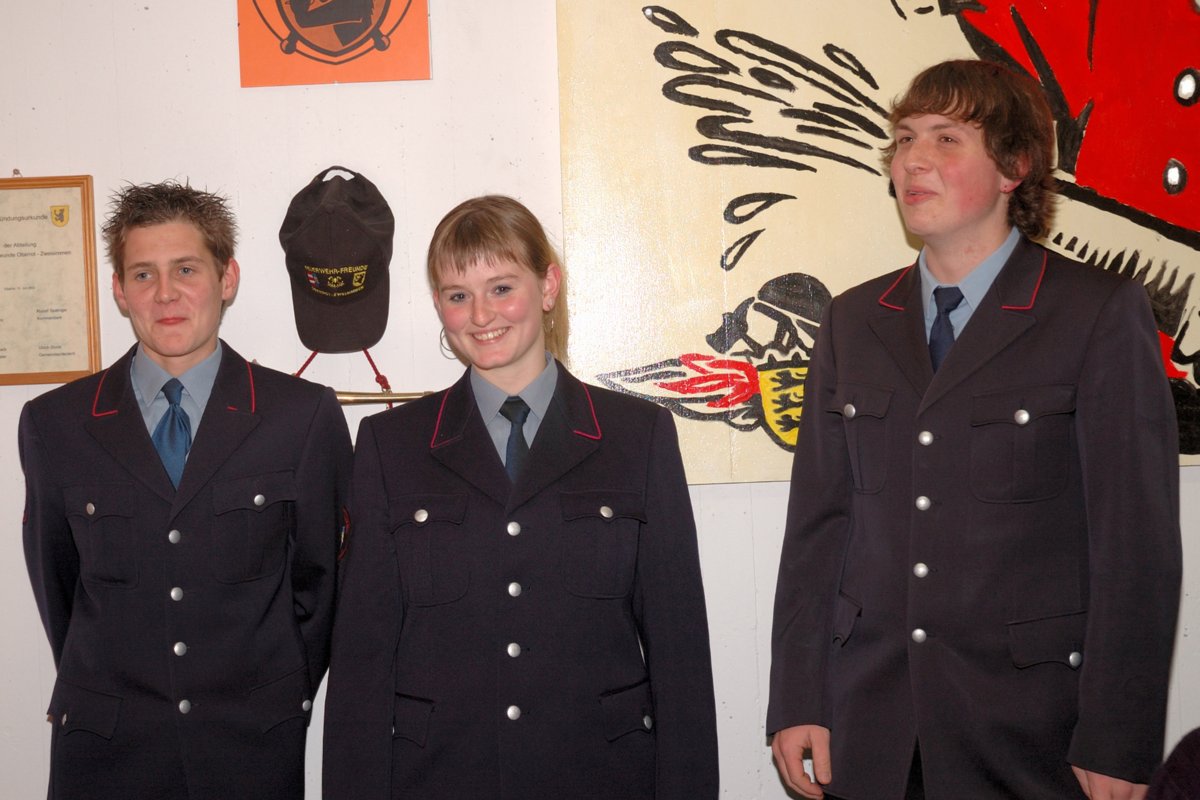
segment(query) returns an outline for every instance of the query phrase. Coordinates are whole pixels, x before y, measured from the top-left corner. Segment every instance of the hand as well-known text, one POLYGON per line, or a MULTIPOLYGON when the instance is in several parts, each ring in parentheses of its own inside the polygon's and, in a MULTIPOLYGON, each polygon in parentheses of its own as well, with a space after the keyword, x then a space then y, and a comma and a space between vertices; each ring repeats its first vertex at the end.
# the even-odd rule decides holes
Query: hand
POLYGON ((1117 778, 1086 770, 1076 766, 1072 765, 1072 769, 1085 795, 1091 800, 1144 800, 1148 789, 1147 784, 1134 784, 1117 778))
POLYGON ((774 734, 771 745, 776 765, 782 779, 787 786, 804 797, 819 800, 825 796, 821 786, 832 781, 830 754, 830 729, 816 725, 801 725, 782 729, 774 734), (804 768, 803 762, 805 750, 810 751, 816 783, 810 779, 804 768))

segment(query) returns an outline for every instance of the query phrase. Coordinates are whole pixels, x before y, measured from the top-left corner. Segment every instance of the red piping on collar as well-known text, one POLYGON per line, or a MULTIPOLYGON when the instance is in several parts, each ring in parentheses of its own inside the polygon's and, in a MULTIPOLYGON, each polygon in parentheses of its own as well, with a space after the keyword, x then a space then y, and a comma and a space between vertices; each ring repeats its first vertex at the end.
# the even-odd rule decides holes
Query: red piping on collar
POLYGON ((1006 305, 1002 306, 1002 310, 1026 311, 1031 309, 1034 305, 1044 277, 1048 260, 1048 253, 1044 253, 1043 258, 1043 263, 1036 283, 1031 296, 1027 305, 1023 306, 1016 306, 1006 305))
MULTIPOLYGON (((251 403, 249 413, 256 413, 256 395, 255 384, 250 362, 246 361, 246 365, 248 376, 251 403)), ((230 405, 226 410, 233 411, 238 411, 237 407, 230 405)))
POLYGON ((880 305, 894 310, 903 311, 905 306, 896 305, 884 300, 909 273, 917 263, 915 262, 904 270, 887 290, 880 297, 878 301, 880 305))
POLYGON ((92 416, 97 418, 117 414, 119 410, 115 409, 109 411, 99 412, 98 407, 99 399, 104 382, 110 370, 106 369, 102 373, 94 397, 92 412, 92 416))
POLYGON ((602 432, 597 419, 592 399, 586 385, 583 385, 584 392, 587 399, 595 430, 594 434, 589 433, 575 428, 572 432, 583 437, 599 441, 602 437, 602 432))
MULTIPOLYGON (((443 396, 435 423, 435 428, 430 443, 430 448, 435 449, 443 445, 437 444, 445 405, 450 395, 451 390, 447 390, 443 396)), ((441 444, 446 444, 446 441, 441 444)))

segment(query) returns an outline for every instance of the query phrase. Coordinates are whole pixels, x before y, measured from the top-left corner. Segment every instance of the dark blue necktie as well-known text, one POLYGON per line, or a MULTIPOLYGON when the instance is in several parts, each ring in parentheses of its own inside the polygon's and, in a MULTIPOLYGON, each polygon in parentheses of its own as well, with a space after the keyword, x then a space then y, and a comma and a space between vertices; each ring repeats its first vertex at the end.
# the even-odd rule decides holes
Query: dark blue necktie
POLYGON ((162 391, 169 404, 168 410, 159 422, 152 435, 152 441, 174 486, 178 487, 191 442, 191 429, 189 417, 180 404, 183 387, 179 380, 172 378, 163 385, 162 391))
POLYGON ((524 424, 530 412, 530 408, 520 396, 513 396, 506 399, 502 405, 500 411, 501 415, 510 421, 511 426, 506 448, 505 468, 511 482, 515 483, 527 459, 529 452, 523 429, 524 424))
POLYGON ((933 371, 937 371, 954 343, 955 333, 949 314, 963 301, 963 294, 957 286, 935 288, 933 293, 937 314, 931 329, 929 341, 929 348, 933 371))

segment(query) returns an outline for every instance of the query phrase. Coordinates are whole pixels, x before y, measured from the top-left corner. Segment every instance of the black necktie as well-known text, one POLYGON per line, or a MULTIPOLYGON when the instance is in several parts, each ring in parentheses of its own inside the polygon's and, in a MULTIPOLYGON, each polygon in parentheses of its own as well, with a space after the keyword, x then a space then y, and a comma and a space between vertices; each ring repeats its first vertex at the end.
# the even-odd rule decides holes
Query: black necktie
POLYGON ((191 441, 191 429, 189 417, 180 404, 183 387, 179 380, 172 378, 163 385, 162 391, 169 404, 168 410, 159 422, 152 435, 152 441, 174 486, 178 487, 191 441))
POLYGON ((506 399, 502 405, 500 411, 501 415, 510 421, 511 427, 506 448, 505 468, 511 481, 515 483, 527 459, 529 451, 523 429, 524 423, 530 412, 530 408, 520 396, 513 396, 506 399))
POLYGON ((963 294, 957 286, 935 288, 933 293, 937 314, 931 329, 929 343, 929 348, 933 371, 937 371, 954 343, 955 339, 955 332, 949 316, 952 311, 957 308, 963 299, 963 294))

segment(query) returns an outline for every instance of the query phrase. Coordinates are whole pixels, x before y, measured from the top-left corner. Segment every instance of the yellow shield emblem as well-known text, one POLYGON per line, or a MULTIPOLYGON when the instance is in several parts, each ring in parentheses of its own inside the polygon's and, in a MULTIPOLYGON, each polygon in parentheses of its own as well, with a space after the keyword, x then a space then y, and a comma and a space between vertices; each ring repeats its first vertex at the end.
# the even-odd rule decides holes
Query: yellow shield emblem
POLYGON ((52 223, 57 227, 65 227, 69 221, 69 205, 52 205, 50 208, 50 218, 52 223))

